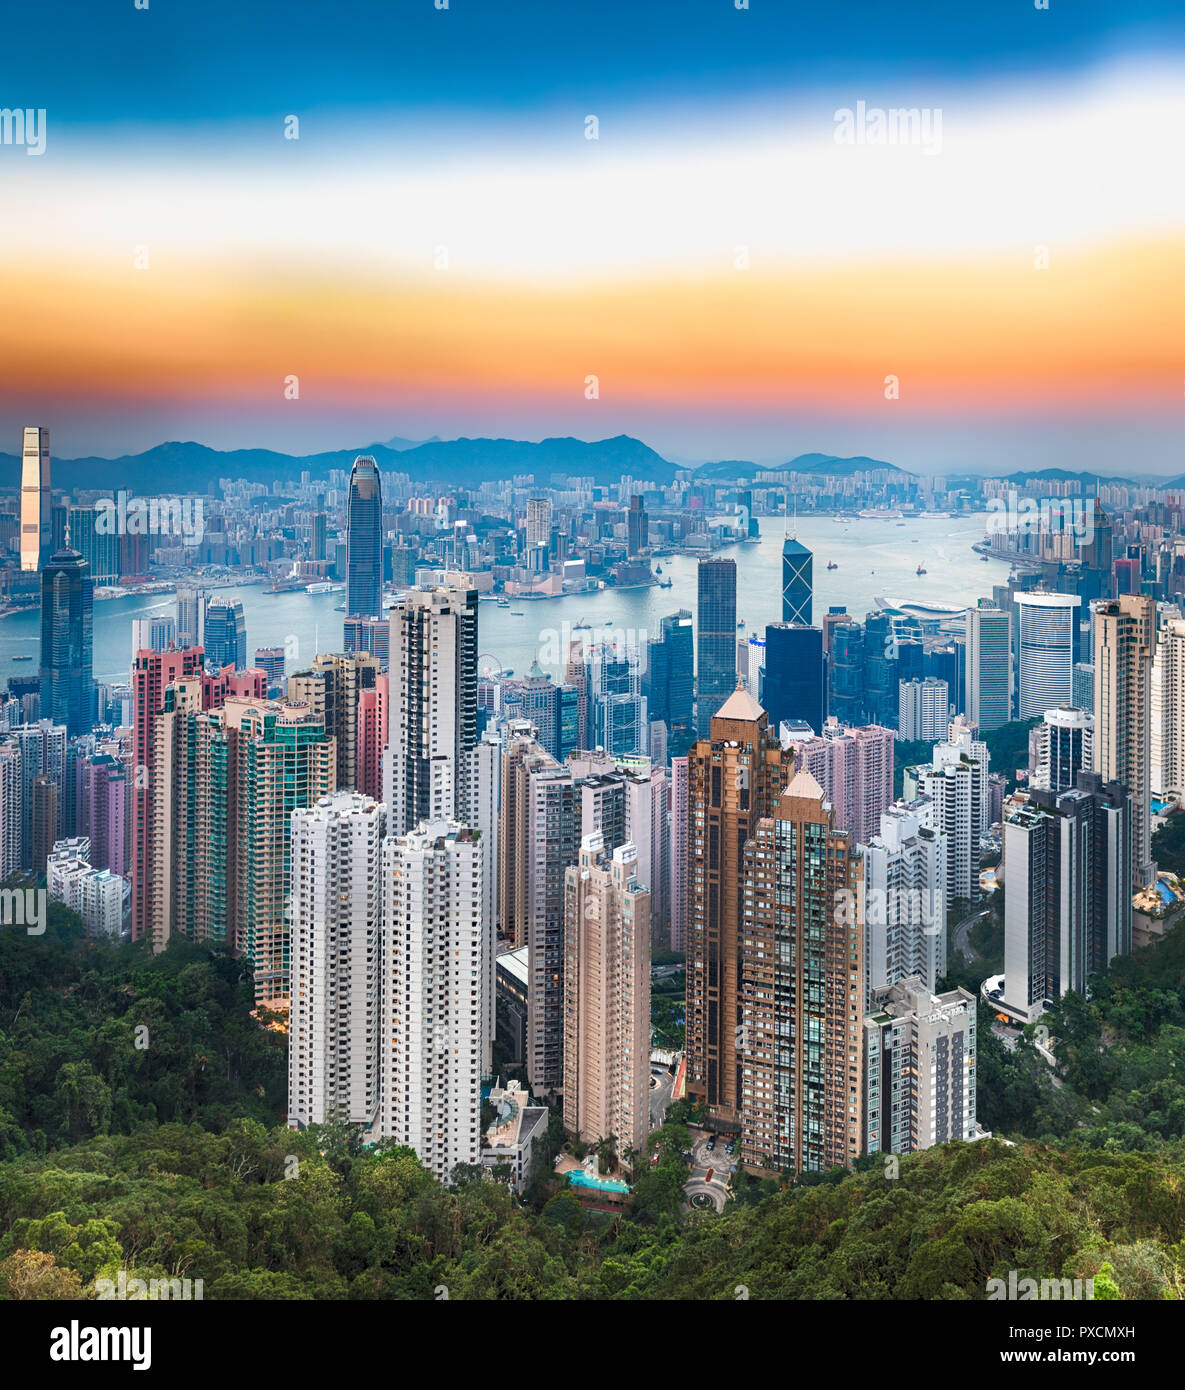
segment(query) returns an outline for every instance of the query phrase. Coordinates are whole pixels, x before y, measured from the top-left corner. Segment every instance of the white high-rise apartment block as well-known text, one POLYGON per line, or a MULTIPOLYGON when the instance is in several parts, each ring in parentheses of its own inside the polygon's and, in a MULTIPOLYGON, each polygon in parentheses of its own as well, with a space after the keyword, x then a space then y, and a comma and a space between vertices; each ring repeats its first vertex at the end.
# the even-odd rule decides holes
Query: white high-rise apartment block
POLYGON ((380 1134, 415 1150, 423 1166, 446 1183, 457 1166, 481 1163, 480 1097, 484 1025, 482 958, 485 844, 482 835, 454 821, 423 822, 415 831, 387 836, 383 846, 382 883, 383 911, 380 1134))
POLYGON ((972 737, 970 729, 961 718, 951 722, 949 741, 935 745, 933 763, 905 769, 903 785, 905 799, 911 802, 920 797, 930 798, 933 808, 933 827, 946 835, 948 854, 947 885, 951 901, 959 899, 974 901, 979 897, 979 869, 982 838, 990 828, 989 760, 986 745, 972 737))
POLYGON ((525 540, 527 547, 549 544, 552 526, 553 506, 552 501, 549 497, 529 498, 526 507, 525 540))
POLYGON ((291 821, 291 882, 289 1062, 289 1126, 298 1127, 340 1119, 368 1127, 374 1139, 380 1099, 381 898, 380 875, 385 807, 358 793, 341 790, 310 807, 293 810, 291 821))
POLYGON ((1151 789, 1160 795, 1180 801, 1185 795, 1185 619, 1171 619, 1161 628, 1151 674, 1151 789))
POLYGON ((899 681, 898 733, 902 740, 936 742, 942 738, 950 719, 949 683, 936 677, 928 677, 922 680, 899 681))
POLYGON ((98 870, 89 865, 90 841, 85 835, 56 841, 46 863, 47 890, 49 899, 63 904, 82 918, 89 938, 118 937, 122 928, 124 899, 128 881, 106 869, 98 870))
POLYGON ((468 803, 470 824, 479 832, 486 851, 484 858, 482 916, 483 1043, 482 1063, 483 1074, 490 1074, 493 1064, 492 1051, 496 1025, 496 968, 499 886, 498 880, 499 858, 497 851, 501 804, 502 774, 502 743, 497 733, 488 730, 470 756, 468 771, 469 782, 468 803))
POLYGON ((932 993, 946 970, 946 941, 948 850, 946 832, 932 827, 933 806, 929 802, 896 803, 881 814, 879 835, 861 849, 863 908, 865 928, 865 1006, 872 990, 884 988, 915 975, 921 978, 932 993))
POLYGON ((469 819, 465 802, 469 782, 468 759, 476 745, 477 689, 477 599, 462 576, 453 585, 410 591, 399 605, 389 610, 390 631, 388 740, 383 759, 383 796, 393 834, 406 833, 425 820, 469 819))
POLYGON ((22 807, 23 785, 21 747, 15 738, 9 738, 0 743, 0 882, 5 882, 20 871, 22 863, 23 827, 22 807))
POLYGON ((1013 596, 1016 621, 1018 686, 1018 718, 1025 719, 1039 716, 1054 706, 1070 704, 1073 696, 1073 670, 1081 604, 1081 596, 1052 593, 1018 592, 1013 596))
POLYGON ((1042 722, 1030 731, 1030 786, 1034 789, 1064 791, 1075 787, 1079 771, 1090 771, 1092 767, 1093 716, 1087 711, 1069 706, 1046 710, 1042 722))

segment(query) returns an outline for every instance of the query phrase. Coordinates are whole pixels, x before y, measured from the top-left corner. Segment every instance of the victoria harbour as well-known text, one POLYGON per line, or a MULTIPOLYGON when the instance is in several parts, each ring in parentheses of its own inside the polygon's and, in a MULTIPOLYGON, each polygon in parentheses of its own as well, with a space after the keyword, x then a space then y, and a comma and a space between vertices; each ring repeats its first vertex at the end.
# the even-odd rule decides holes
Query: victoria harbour
MULTIPOLYGON (((806 517, 798 520, 795 533, 814 553, 815 622, 833 606, 843 606, 859 620, 878 607, 878 597, 893 603, 911 600, 970 606, 1009 576, 1009 563, 993 558, 984 564, 971 547, 983 539, 987 516, 980 514, 924 519, 806 517)), ((534 660, 554 676, 562 668, 562 634, 586 625, 594 640, 600 631, 627 632, 633 640, 658 633, 660 618, 681 608, 697 613, 697 555, 678 554, 659 561, 672 587, 611 588, 542 601, 515 601, 507 608, 484 602, 479 606, 479 639, 483 671, 524 674, 534 660)), ((320 651, 338 649, 342 635, 341 594, 271 593, 263 583, 217 589, 218 596, 241 598, 246 618, 248 648, 286 647, 290 674, 320 651)), ((780 618, 781 550, 785 527, 781 518, 763 517, 760 540, 730 546, 724 552, 737 562, 737 614, 746 631, 756 632, 780 618)), ((171 593, 105 599, 94 604, 94 679, 111 683, 126 681, 131 658, 131 619, 173 614, 176 600, 171 593)), ((0 624, 0 677, 34 673, 40 637, 38 612, 14 613, 0 624), (31 655, 33 662, 14 659, 31 655)))

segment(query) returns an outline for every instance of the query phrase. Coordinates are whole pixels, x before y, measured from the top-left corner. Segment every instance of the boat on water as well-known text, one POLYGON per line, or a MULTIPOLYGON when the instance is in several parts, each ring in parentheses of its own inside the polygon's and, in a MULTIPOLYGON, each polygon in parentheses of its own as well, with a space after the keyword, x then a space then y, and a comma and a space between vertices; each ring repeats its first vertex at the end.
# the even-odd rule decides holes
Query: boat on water
POLYGON ((345 612, 346 608, 346 604, 344 602, 334 606, 334 611, 341 612, 345 612))
POLYGON ((509 599, 503 596, 497 598, 496 603, 499 608, 509 608, 509 599))
POLYGON ((661 565, 656 565, 656 573, 660 575, 663 573, 661 565))
POLYGON ((919 576, 926 575, 927 571, 925 567, 921 564, 919 564, 916 569, 915 574, 919 576))
POLYGON ((666 589, 672 587, 673 581, 668 578, 660 582, 659 587, 666 589))
POLYGON ((737 622, 736 626, 739 630, 745 627, 745 620, 742 619, 737 622))
POLYGON ((20 654, 12 656, 12 660, 16 662, 25 662, 34 660, 32 654, 20 654))
POLYGON ((828 562, 826 566, 827 570, 833 570, 838 568, 837 562, 828 562))
POLYGON ((305 592, 310 595, 317 595, 341 592, 345 589, 342 584, 327 581, 317 581, 306 585, 305 592))
POLYGON ((524 616, 523 610, 510 610, 510 616, 524 616))
POLYGON ((604 626, 609 627, 613 626, 613 621, 611 618, 604 621, 604 626))

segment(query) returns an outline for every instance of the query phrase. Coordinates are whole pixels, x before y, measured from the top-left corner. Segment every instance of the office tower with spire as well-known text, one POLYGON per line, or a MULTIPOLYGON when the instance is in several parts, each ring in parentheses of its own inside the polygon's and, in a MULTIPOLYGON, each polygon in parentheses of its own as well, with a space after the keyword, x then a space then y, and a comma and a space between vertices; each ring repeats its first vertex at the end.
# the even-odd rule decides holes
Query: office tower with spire
POLYGON ((477 743, 477 667, 478 605, 476 593, 460 579, 454 585, 412 590, 390 613, 391 645, 389 672, 389 737, 384 759, 384 798, 393 834, 408 833, 424 820, 466 819, 463 790, 467 783, 466 761, 477 743))
POLYGON ((1078 633, 1081 598, 1075 594, 1019 592, 1014 595, 1013 608, 1016 620, 1018 701, 1018 719, 1038 718, 1047 709, 1071 703, 1073 689, 1073 667, 1078 654, 1078 633))
POLYGON ((793 531, 785 537, 782 550, 782 623, 812 626, 813 600, 813 556, 811 551, 797 539, 793 531))
POLYGON ((346 612, 348 616, 382 619, 382 503, 380 474, 375 458, 368 456, 357 456, 351 470, 347 502, 347 577, 346 612))
POLYGON ((698 564, 697 637, 697 727, 701 738, 710 736, 711 720, 729 697, 736 684, 736 561, 728 558, 702 558, 698 564))
POLYGON ((777 801, 775 812, 759 818, 743 850, 738 1049, 739 1112, 742 1161, 774 1172, 815 1173, 853 1165, 863 1146, 863 1072, 864 929, 859 908, 859 860, 847 832, 837 831, 823 790, 809 772, 799 771, 777 801))
POLYGON ((770 732, 766 714, 746 691, 737 688, 712 718, 709 738, 699 739, 690 752, 688 768, 688 850, 684 871, 688 882, 686 1004, 687 1093, 705 1105, 710 1122, 734 1128, 741 1115, 741 1076, 747 1061, 739 1045, 742 947, 741 933, 745 846, 762 817, 772 817, 793 772, 793 757, 770 732))
POLYGON ((381 1096, 379 1134, 414 1149, 422 1165, 443 1182, 450 1182, 457 1166, 481 1163, 481 1079, 484 1017, 480 976, 484 858, 485 848, 479 833, 453 821, 427 821, 412 832, 388 834, 382 850, 383 935, 381 965, 381 1096))
POLYGON ((289 1126, 299 1128, 340 1120, 363 1127, 376 1139, 380 1099, 380 1032, 381 972, 385 959, 382 935, 382 847, 385 818, 382 806, 356 792, 340 791, 306 808, 294 809, 291 819, 291 1005, 289 1015, 289 1126))
POLYGON ((20 562, 22 571, 34 572, 42 568, 50 558, 52 547, 52 499, 51 494, 49 429, 42 427, 25 427, 22 450, 20 562))
POLYGON ((206 605, 205 622, 205 660, 218 671, 230 665, 238 672, 247 669, 247 642, 245 613, 242 600, 230 598, 214 598, 206 605))
POLYGON ((40 708, 42 717, 65 725, 71 738, 91 731, 94 693, 92 673, 93 634, 93 585, 88 564, 78 552, 70 548, 68 539, 65 547, 57 551, 41 569, 41 611, 40 708))
POLYGON ((608 851, 600 831, 582 837, 578 863, 565 871, 565 915, 563 1117, 565 1130, 592 1145, 613 1136, 620 1152, 643 1149, 649 1128, 650 980, 650 894, 639 885, 635 872, 636 851, 630 842, 608 851))
POLYGON ((1011 669, 1010 614, 981 599, 978 606, 966 613, 966 718, 982 735, 1008 723, 1011 717, 1011 669))
POLYGON ((1151 852, 1150 802, 1151 786, 1151 705, 1152 671, 1156 630, 1156 606, 1153 597, 1131 594, 1094 604, 1094 708, 1093 769, 1107 782, 1118 781, 1130 789, 1132 801, 1132 882, 1135 892, 1156 881, 1151 852))

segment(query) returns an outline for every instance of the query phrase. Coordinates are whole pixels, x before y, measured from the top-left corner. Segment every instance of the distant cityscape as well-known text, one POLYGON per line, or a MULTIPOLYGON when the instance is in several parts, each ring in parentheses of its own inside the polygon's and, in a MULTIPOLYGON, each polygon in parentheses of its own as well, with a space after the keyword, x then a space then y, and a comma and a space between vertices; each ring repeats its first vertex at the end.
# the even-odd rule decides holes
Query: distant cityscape
MULTIPOLYGON (((802 1176, 987 1134, 977 1118, 977 1036, 984 1025, 1010 1040, 1070 990, 1085 994, 1118 958, 1162 936, 1185 900, 1181 881, 1155 865, 1151 839, 1185 797, 1185 546, 1180 492, 1057 472, 979 480, 916 476, 866 460, 815 459, 799 470, 673 469, 670 482, 527 475, 446 488, 356 457, 351 467, 168 497, 55 486, 47 427, 25 429, 19 490, 0 496, 2 616, 40 609, 39 668, 9 677, 0 708, 0 871, 9 923, 20 894, 45 890, 98 939, 207 944, 250 965, 258 1024, 287 1036, 289 1126, 349 1122, 370 1142, 406 1144, 441 1183, 477 1165, 521 1191, 533 1178, 549 1116, 591 1157, 559 1159, 579 1200, 615 1203, 629 1196, 667 1106, 685 1101, 724 1165, 692 1162, 687 1192, 722 1210, 731 1173, 802 1176), (961 559, 1007 562, 1010 576, 970 605, 890 594, 867 613, 816 603, 818 557, 799 536, 799 517, 898 523, 983 515, 983 536, 961 559), (543 600, 670 586, 671 559, 695 561, 696 605, 663 615, 654 632, 579 624, 545 632, 529 669, 509 672, 483 655, 483 613, 543 600), (311 653, 295 642, 253 646, 239 585, 274 594, 340 595, 340 628, 311 653), (129 621, 127 681, 94 680, 95 602, 129 594, 168 595, 169 611, 129 621), (771 531, 783 539, 768 591, 777 619, 751 631, 737 612, 738 555, 771 531), (947 979, 970 924, 1002 899, 1003 967, 974 992, 947 979), (675 964, 686 984, 660 1035, 652 989, 675 964), (992 746, 1019 751, 993 768, 992 746)), ((923 576, 929 550, 905 558, 923 576)))

